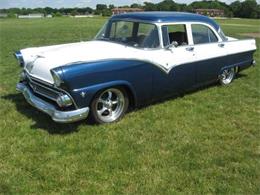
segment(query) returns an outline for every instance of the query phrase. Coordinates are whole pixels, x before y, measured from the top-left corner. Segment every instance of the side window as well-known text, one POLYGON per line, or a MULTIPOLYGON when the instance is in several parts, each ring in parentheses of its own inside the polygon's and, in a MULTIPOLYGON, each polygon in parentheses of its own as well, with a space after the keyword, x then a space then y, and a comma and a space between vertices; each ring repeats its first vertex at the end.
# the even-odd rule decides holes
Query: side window
POLYGON ((184 24, 175 24, 173 25, 166 25, 162 26, 163 38, 164 47, 165 46, 169 46, 167 45, 174 43, 175 41, 176 46, 187 45, 188 43, 186 27, 184 24))
POLYGON ((133 22, 120 21, 118 22, 113 22, 111 27, 110 34, 110 38, 122 38, 120 39, 124 38, 128 38, 132 36, 133 28, 133 22))
POLYGON ((143 23, 139 23, 137 35, 136 40, 133 40, 140 46, 138 47, 149 48, 157 48, 159 46, 159 42, 158 31, 155 25, 147 24, 143 23))
POLYGON ((142 35, 146 36, 150 34, 154 29, 155 28, 154 25, 147 24, 143 23, 139 23, 138 34, 138 36, 142 36, 142 35))
POLYGON ((212 30, 208 27, 204 25, 198 24, 193 24, 191 25, 192 31, 193 40, 194 44, 198 44, 211 43, 218 42, 218 38, 217 37, 212 30))

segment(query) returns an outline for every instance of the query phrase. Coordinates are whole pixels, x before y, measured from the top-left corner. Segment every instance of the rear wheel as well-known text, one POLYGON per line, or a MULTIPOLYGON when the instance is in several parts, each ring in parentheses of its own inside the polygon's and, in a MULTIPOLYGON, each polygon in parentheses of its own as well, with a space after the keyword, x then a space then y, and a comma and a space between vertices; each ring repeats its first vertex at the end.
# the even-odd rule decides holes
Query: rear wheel
POLYGON ((120 120, 124 115, 128 108, 129 104, 129 100, 126 91, 122 88, 109 88, 105 90, 104 90, 97 94, 91 104, 91 111, 92 117, 95 121, 96 122, 100 124, 114 122, 120 120))
POLYGON ((228 68, 230 69, 225 69, 219 77, 220 84, 225 85, 226 85, 230 84, 233 80, 235 76, 235 68, 228 68))

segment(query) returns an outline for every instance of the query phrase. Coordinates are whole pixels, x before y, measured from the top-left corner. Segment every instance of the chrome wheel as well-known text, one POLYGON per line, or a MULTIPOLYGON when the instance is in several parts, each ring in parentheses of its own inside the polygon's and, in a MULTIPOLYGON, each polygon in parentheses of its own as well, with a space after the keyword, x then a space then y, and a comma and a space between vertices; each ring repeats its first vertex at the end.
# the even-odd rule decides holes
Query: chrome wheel
POLYGON ((113 122, 119 119, 125 112, 128 106, 128 99, 127 99, 124 91, 116 88, 111 88, 104 91, 97 96, 94 102, 92 109, 94 109, 94 117, 98 123, 108 123, 113 122))
POLYGON ((235 74, 235 69, 233 68, 228 69, 224 70, 220 76, 220 83, 223 85, 227 85, 231 83, 234 78, 235 74))

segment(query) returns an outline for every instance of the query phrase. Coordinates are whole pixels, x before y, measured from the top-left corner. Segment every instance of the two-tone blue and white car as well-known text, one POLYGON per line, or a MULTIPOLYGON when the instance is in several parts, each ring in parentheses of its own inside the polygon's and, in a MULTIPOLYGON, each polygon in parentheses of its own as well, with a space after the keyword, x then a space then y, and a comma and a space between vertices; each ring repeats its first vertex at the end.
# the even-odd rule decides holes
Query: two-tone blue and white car
POLYGON ((254 39, 239 40, 225 36, 219 25, 210 18, 196 14, 175 12, 139 12, 112 16, 92 41, 50 46, 23 49, 14 54, 23 68, 17 88, 31 105, 48 114, 57 122, 71 122, 85 119, 90 115, 98 123, 108 123, 120 120, 129 108, 137 106, 191 89, 207 83, 219 81, 222 85, 229 85, 234 78, 236 73, 254 64, 253 55, 256 49, 256 44, 254 39))

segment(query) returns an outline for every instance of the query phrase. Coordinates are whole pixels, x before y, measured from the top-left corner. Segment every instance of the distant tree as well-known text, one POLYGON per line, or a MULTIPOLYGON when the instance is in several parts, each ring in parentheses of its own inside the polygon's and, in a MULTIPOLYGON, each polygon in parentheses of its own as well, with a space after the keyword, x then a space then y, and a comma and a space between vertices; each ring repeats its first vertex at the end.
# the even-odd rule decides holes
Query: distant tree
POLYGON ((240 11, 241 17, 246 18, 257 18, 258 13, 257 12, 257 4, 256 0, 246 0, 240 4, 243 6, 241 6, 241 10, 240 11))
POLYGON ((132 8, 142 8, 142 5, 135 3, 129 6, 132 8))
POLYGON ((179 8, 178 12, 179 11, 187 11, 187 7, 189 7, 185 4, 178 4, 179 8))
POLYGON ((153 3, 149 2, 144 2, 144 7, 145 11, 157 11, 158 9, 157 10, 157 5, 153 3))
POLYGON ((27 15, 28 13, 27 9, 25 8, 20 9, 18 12, 15 12, 20 15, 27 15))
POLYGON ((46 11, 47 15, 50 14, 51 14, 56 11, 52 8, 50 7, 45 7, 44 10, 46 11))
POLYGON ((93 12, 93 9, 88 7, 84 7, 86 8, 77 8, 77 12, 80 14, 89 14, 93 12))
POLYGON ((31 11, 34 13, 41 13, 46 14, 45 10, 42 8, 35 8, 31 11))
POLYGON ((106 9, 102 11, 102 16, 111 16, 112 15, 112 11, 108 9, 106 9))
POLYGON ((98 10, 102 11, 107 9, 107 5, 105 4, 97 4, 96 6, 96 10, 98 10))
POLYGON ((87 11, 85 12, 92 13, 93 13, 93 9, 89 7, 88 7, 84 9, 87 11))
POLYGON ((103 15, 103 13, 101 13, 105 10, 107 10, 107 5, 105 4, 98 4, 97 3, 96 8, 95 14, 98 15, 103 15))
POLYGON ((11 12, 12 13, 8 13, 7 16, 9 18, 16 18, 17 17, 15 13, 11 12))
POLYGON ((107 7, 111 10, 115 8, 116 7, 112 4, 111 4, 107 7))
POLYGON ((260 18, 260 5, 258 5, 257 8, 257 18, 260 18))
POLYGON ((21 14, 21 9, 17 8, 12 8, 8 9, 8 12, 6 13, 15 14, 21 14))
POLYGON ((230 8, 233 13, 235 17, 248 18, 259 18, 259 6, 255 0, 245 0, 244 2, 236 1, 230 4, 230 8))
POLYGON ((236 1, 230 4, 230 8, 233 13, 234 16, 236 17, 240 17, 241 16, 240 13, 242 6, 241 2, 240 1, 236 1))
POLYGON ((203 0, 205 1, 196 1, 190 4, 190 6, 194 9, 219 9, 224 10, 225 15, 227 16, 231 16, 232 14, 230 8, 226 3, 217 1, 218 0, 213 0, 207 1, 203 0))
POLYGON ((191 12, 193 12, 193 7, 190 5, 186 5, 182 7, 182 11, 191 12))
POLYGON ((70 14, 73 16, 75 16, 79 14, 75 8, 74 10, 72 10, 70 14))
POLYGON ((54 15, 54 17, 61 17, 63 15, 59 12, 56 12, 54 15))
POLYGON ((7 13, 9 11, 6 9, 0 9, 0 13, 7 13))
POLYGON ((180 9, 179 5, 172 0, 165 0, 157 4, 157 9, 161 11, 179 11, 180 9))

